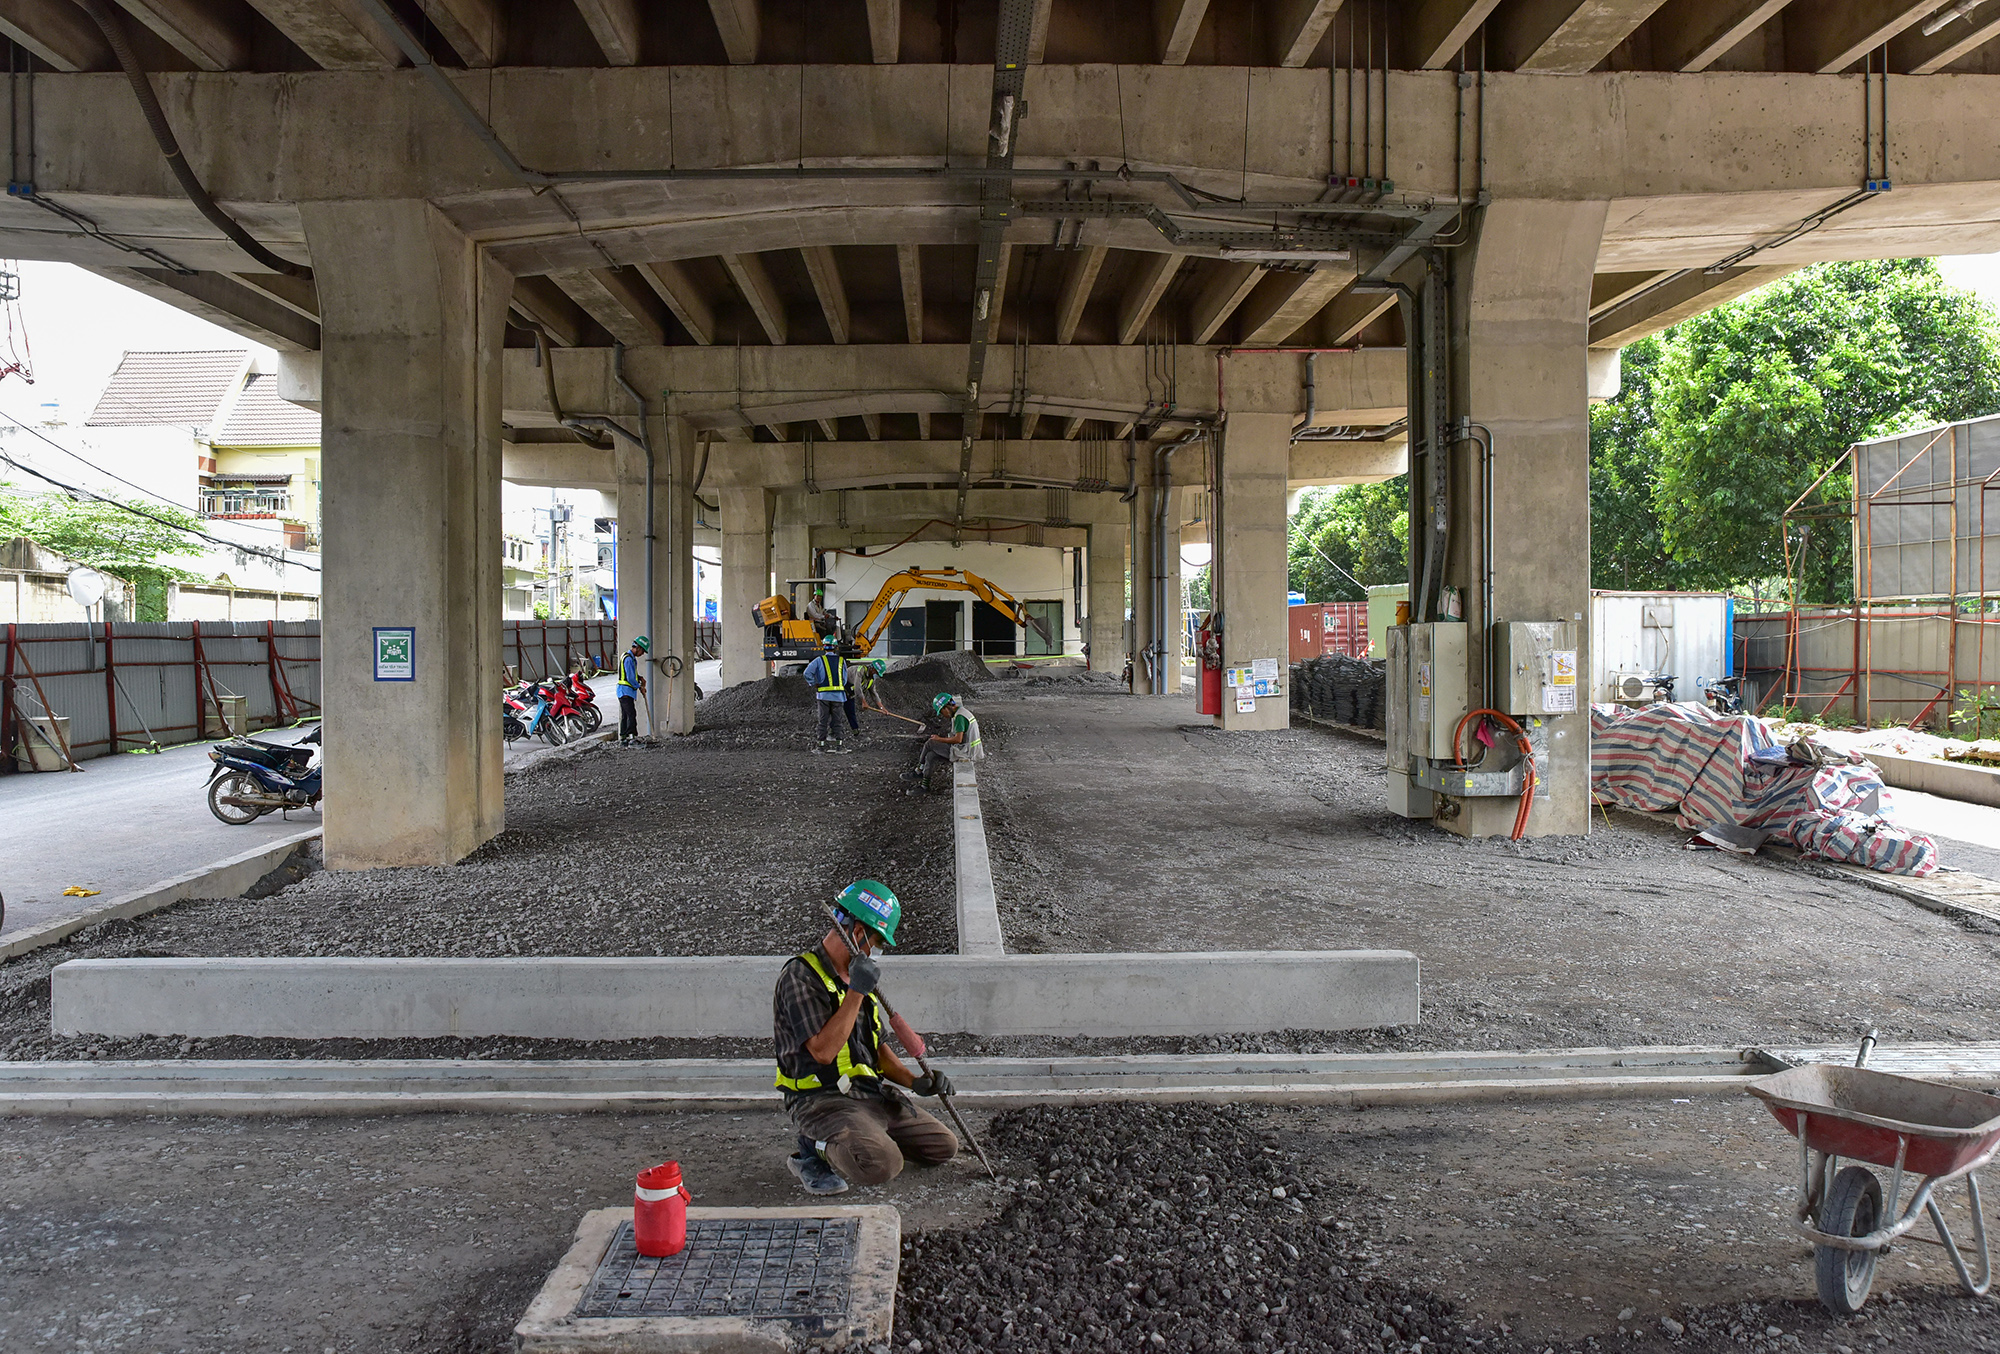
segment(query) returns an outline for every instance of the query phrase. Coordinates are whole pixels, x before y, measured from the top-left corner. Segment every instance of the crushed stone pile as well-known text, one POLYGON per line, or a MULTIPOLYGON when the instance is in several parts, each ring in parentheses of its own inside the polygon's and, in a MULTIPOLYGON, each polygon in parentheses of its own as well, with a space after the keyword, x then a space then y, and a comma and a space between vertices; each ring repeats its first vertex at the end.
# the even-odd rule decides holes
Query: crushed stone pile
POLYGON ((1322 656, 1291 665, 1290 699, 1292 707, 1318 718, 1358 727, 1383 728, 1385 720, 1386 661, 1364 660, 1336 654, 1322 656))
POLYGON ((885 677, 886 681, 926 685, 936 689, 954 689, 974 683, 984 683, 995 679, 995 675, 983 660, 966 650, 950 650, 922 656, 910 656, 891 663, 885 677))
POLYGON ((776 714, 796 715, 801 711, 810 712, 814 692, 803 677, 780 675, 735 685, 710 694, 697 707, 698 718, 724 722, 776 714))
POLYGON ((1000 1216, 974 1229, 907 1233, 903 1243, 893 1349, 918 1354, 975 1349, 1193 1351, 1233 1349, 1328 1351, 1434 1350, 1439 1352, 1505 1348, 1490 1330, 1481 1343, 1455 1308, 1431 1293, 1367 1273, 1367 1261, 1348 1253, 1345 1227, 1354 1191, 1303 1166, 1277 1134, 1239 1106, 1180 1105, 1034 1107, 998 1116, 989 1128, 989 1147, 1010 1159, 1000 1216))

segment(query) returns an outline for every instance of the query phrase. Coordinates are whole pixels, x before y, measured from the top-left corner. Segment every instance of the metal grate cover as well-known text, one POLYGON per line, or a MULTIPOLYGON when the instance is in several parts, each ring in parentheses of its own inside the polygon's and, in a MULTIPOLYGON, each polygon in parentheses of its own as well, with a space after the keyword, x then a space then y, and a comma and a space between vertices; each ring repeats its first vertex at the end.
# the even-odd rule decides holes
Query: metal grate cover
POLYGON ((849 1281, 855 1255, 860 1222, 852 1217, 690 1220, 686 1245, 678 1255, 659 1259, 636 1253, 631 1222, 621 1225, 572 1316, 576 1318, 680 1318, 731 1317, 804 1321, 815 1326, 825 1319, 846 1317, 849 1306, 849 1281))

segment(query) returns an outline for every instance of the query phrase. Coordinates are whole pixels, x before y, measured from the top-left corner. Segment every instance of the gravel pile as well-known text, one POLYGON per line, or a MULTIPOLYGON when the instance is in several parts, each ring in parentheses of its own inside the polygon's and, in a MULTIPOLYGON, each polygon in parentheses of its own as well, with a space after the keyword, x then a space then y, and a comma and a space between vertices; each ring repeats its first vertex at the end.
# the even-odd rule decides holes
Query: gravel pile
POLYGON ((774 676, 755 681, 741 683, 710 694, 696 706, 697 722, 711 725, 731 722, 746 718, 757 719, 775 714, 795 719, 803 709, 810 719, 814 690, 801 676, 774 676))
POLYGON ((1383 696, 1386 678, 1386 662, 1363 660, 1337 654, 1322 656, 1291 665, 1291 706, 1323 720, 1365 728, 1383 728, 1386 713, 1383 696))
POLYGON ((1277 1349, 1327 1351, 1458 1350, 1503 1348, 1493 1337, 1478 1341, 1451 1305, 1420 1289, 1370 1275, 1344 1243, 1352 1190, 1305 1167, 1253 1113, 1236 1106, 1183 1105, 1037 1107, 1000 1116, 991 1124, 989 1149, 1010 1157, 1009 1200, 995 1220, 970 1230, 906 1234, 899 1283, 894 1347, 911 1352, 1004 1348, 1012 1351, 1277 1349))
POLYGON ((970 684, 987 682, 995 679, 995 675, 984 660, 965 650, 949 650, 923 656, 911 656, 891 662, 884 680, 939 689, 961 689, 970 684))

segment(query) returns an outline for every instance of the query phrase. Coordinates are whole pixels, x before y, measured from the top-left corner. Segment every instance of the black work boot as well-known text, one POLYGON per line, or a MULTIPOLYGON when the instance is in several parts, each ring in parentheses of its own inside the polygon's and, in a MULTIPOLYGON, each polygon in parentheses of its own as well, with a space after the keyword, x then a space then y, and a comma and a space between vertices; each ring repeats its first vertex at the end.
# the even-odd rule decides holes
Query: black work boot
POLYGON ((829 1195, 848 1191, 848 1182, 838 1175, 820 1153, 820 1143, 801 1134, 797 1140, 800 1150, 788 1158, 787 1167, 809 1193, 817 1195, 829 1195))

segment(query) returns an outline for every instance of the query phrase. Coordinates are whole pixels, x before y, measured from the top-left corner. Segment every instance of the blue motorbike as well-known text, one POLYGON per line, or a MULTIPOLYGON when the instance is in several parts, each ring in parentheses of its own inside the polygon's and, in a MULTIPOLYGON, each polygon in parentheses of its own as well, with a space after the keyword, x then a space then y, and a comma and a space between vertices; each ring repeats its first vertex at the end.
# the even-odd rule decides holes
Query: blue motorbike
POLYGON ((229 825, 245 825, 272 811, 317 808, 321 795, 320 730, 317 726, 294 744, 277 744, 246 737, 232 739, 209 750, 213 765, 207 789, 209 807, 216 818, 229 825))

